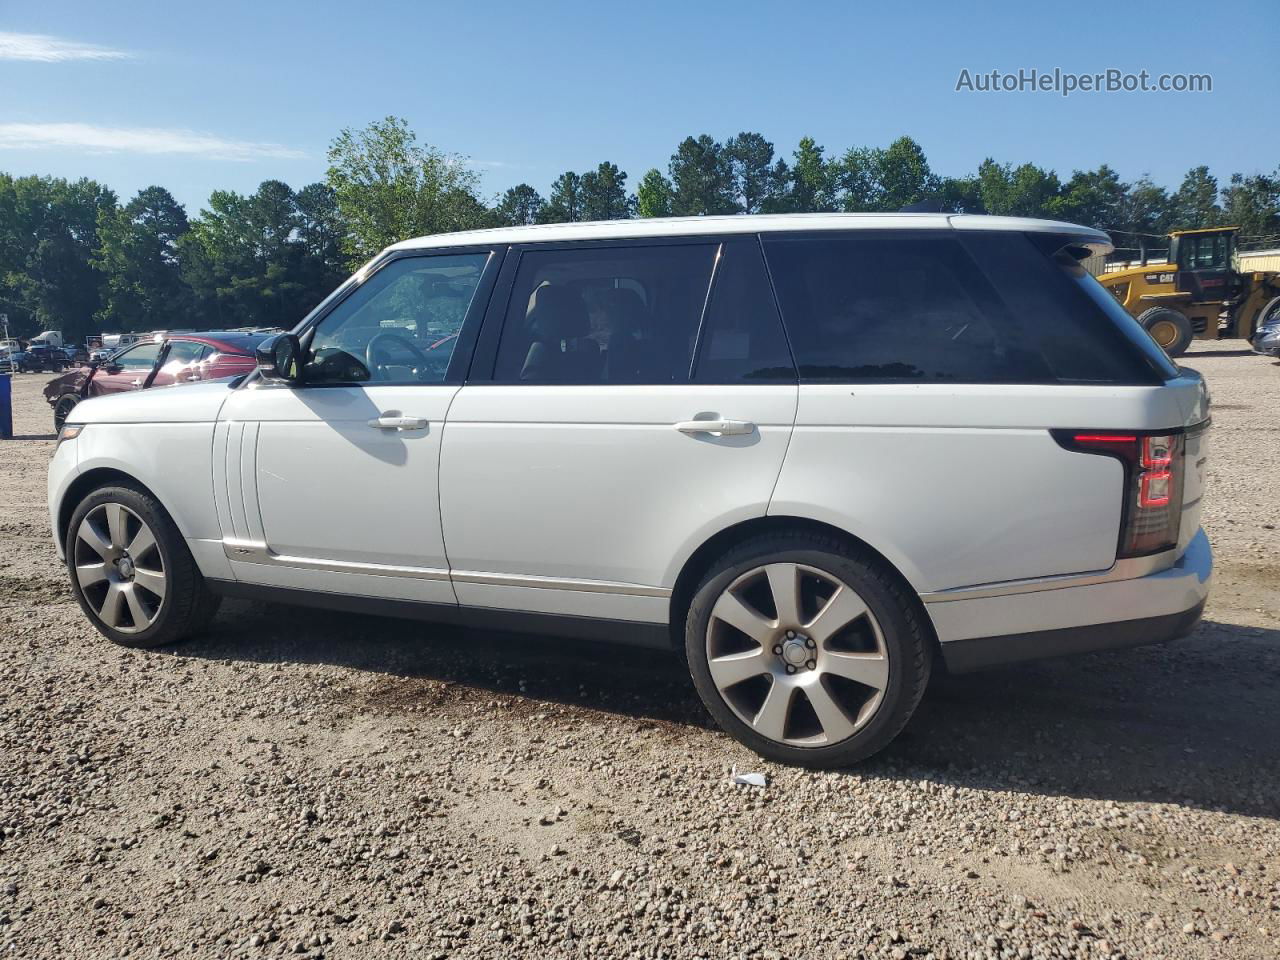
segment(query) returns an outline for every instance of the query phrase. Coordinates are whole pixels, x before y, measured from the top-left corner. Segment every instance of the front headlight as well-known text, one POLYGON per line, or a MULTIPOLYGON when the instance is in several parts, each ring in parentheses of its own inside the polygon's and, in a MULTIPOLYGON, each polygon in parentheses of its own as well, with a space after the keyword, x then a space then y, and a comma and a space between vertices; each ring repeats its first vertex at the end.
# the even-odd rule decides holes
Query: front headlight
POLYGON ((85 428, 86 424, 64 424, 58 435, 55 450, 65 441, 76 439, 82 432, 85 428))

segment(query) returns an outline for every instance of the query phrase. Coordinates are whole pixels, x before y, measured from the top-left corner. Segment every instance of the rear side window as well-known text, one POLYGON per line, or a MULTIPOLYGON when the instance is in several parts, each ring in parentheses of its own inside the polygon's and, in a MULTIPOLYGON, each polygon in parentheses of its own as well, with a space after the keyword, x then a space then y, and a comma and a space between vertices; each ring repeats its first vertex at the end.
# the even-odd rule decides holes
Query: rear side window
POLYGON ((699 328, 720 244, 713 243, 641 245, 601 244, 570 248, 525 250, 521 255, 498 347, 495 377, 496 382, 540 384, 656 384, 687 383, 699 328))
POLYGON ((1021 234, 969 232, 962 241, 955 231, 861 231, 839 234, 766 237, 765 251, 801 379, 877 382, 1024 383, 1149 383, 1159 379, 1065 271, 1021 234))

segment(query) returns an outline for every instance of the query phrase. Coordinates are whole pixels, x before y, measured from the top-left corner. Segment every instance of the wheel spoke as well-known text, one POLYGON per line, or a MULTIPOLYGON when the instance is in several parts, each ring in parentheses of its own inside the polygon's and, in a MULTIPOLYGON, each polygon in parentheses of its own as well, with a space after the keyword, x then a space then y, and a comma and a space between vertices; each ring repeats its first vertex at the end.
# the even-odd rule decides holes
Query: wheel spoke
POLYGON ((727 623, 763 645, 770 640, 774 629, 773 624, 747 605, 738 595, 726 590, 717 601, 712 612, 712 617, 727 623))
POLYGON ((165 576, 162 572, 136 567, 134 575, 134 584, 145 589, 152 594, 159 600, 164 600, 167 582, 165 576))
POLYGON ((135 562, 139 560, 157 545, 155 539, 149 527, 144 523, 140 523, 138 531, 128 545, 128 552, 135 562))
POLYGON ((855 732, 855 724, 845 712, 843 708, 822 684, 813 684, 805 687, 805 694, 817 717, 827 741, 833 743, 844 739, 855 732))
POLYGON ((122 585, 122 591, 127 603, 133 622, 133 627, 138 630, 144 629, 151 623, 151 617, 133 584, 122 585))
POLYGON ((106 592, 99 615, 107 626, 116 627, 120 626, 121 614, 124 604, 124 598, 122 585, 118 583, 111 583, 106 592))
POLYGON ((78 564, 76 568, 77 579, 82 590, 99 584, 107 579, 106 566, 105 562, 78 564))
POLYGON ((889 666, 888 659, 882 654, 859 654, 829 651, 823 652, 822 667, 823 672, 841 676, 877 690, 883 690, 888 686, 889 666))
POLYGON ((806 632, 819 644, 824 643, 850 623, 867 613, 868 609, 861 597, 848 587, 841 585, 811 623, 806 626, 806 632))
POLYGON ((756 650, 709 659, 708 664, 713 679, 718 689, 725 690, 743 681, 768 673, 769 660, 764 647, 756 650))
POLYGON ((771 686, 763 704, 752 721, 752 725, 761 734, 777 741, 784 741, 787 722, 796 687, 776 680, 771 686))
POLYGON ((794 563, 779 563, 766 566, 765 570, 769 583, 779 622, 782 626, 795 627, 803 624, 800 599, 800 570, 794 563))
POLYGON ((114 552, 109 541, 93 523, 91 514, 83 519, 77 532, 77 538, 89 547, 105 561, 110 560, 113 556, 114 552))
POLYGON ((127 544, 127 517, 124 507, 118 503, 110 502, 104 505, 104 510, 107 518, 110 541, 112 547, 121 550, 125 549, 127 544))

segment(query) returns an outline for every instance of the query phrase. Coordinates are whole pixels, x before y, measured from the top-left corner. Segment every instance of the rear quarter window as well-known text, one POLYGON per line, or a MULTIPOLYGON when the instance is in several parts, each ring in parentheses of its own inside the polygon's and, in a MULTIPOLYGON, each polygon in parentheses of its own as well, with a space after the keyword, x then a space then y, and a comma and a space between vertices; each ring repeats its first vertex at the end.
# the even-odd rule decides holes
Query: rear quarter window
POLYGON ((802 381, 990 383, 1152 383, 1161 379, 1068 272, 1021 234, 939 231, 853 231, 841 233, 776 235, 763 237, 767 261, 802 381))

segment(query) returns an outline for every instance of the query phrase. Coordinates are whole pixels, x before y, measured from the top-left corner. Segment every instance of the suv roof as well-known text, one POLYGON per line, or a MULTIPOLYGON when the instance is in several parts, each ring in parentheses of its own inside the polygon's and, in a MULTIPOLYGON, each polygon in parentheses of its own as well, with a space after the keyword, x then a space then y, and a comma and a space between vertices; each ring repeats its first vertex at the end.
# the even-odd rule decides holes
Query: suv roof
POLYGON ((1075 224, 1038 219, 964 214, 915 213, 823 213, 819 214, 743 215, 638 219, 494 228, 426 236, 402 241, 387 249, 396 250, 501 243, 516 243, 594 239, 614 239, 736 233, 867 229, 944 229, 1038 233, 1060 235, 1096 253, 1109 253, 1112 248, 1111 240, 1104 232, 1075 224))

